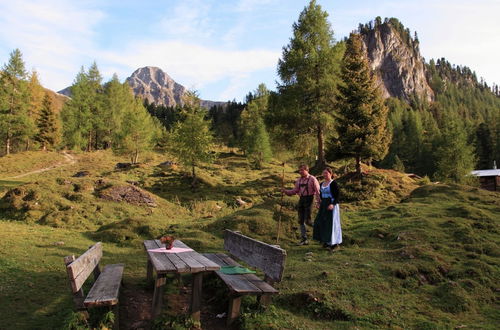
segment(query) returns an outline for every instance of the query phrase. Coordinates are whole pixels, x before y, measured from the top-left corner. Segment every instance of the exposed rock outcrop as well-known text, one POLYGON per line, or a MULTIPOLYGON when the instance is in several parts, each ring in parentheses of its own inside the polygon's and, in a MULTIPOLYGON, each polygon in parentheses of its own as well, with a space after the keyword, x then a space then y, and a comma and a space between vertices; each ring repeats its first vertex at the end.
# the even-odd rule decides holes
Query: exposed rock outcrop
POLYGON ((183 86, 175 82, 167 73, 163 72, 160 68, 147 66, 147 67, 139 68, 126 80, 133 90, 135 95, 147 100, 149 103, 153 103, 157 105, 171 106, 182 105, 182 96, 186 93, 187 89, 183 86))
MULTIPOLYGON (((147 66, 136 70, 126 81, 129 83, 135 95, 148 100, 150 104, 169 106, 183 105, 183 97, 187 90, 185 87, 176 82, 166 73, 159 68, 147 66)), ((213 106, 224 106, 227 102, 220 102, 205 100, 200 100, 200 105, 205 108, 209 109, 213 106)))
POLYGON ((390 97, 399 97, 408 101, 415 95, 424 100, 431 101, 434 99, 434 93, 427 81, 426 76, 426 69, 424 60, 419 51, 418 40, 413 39, 409 34, 409 30, 397 29, 395 24, 402 26, 396 19, 387 20, 383 23, 376 23, 368 28, 362 28, 360 32, 363 38, 370 64, 372 68, 375 72, 385 98, 390 97))

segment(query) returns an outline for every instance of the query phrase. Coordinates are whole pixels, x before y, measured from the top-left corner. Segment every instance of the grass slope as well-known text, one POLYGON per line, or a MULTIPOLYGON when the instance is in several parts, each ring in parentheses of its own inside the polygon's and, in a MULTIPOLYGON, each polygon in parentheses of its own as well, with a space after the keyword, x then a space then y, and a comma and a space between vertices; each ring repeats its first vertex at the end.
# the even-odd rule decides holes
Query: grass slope
MULTIPOLYGON (((226 228, 239 230, 248 235, 275 244, 278 217, 282 222, 281 244, 288 252, 284 281, 279 285, 281 293, 267 312, 256 312, 254 299, 245 299, 240 327, 250 329, 283 329, 367 328, 382 327, 431 329, 456 327, 493 328, 500 322, 498 299, 500 244, 499 236, 500 206, 498 194, 470 187, 451 185, 428 185, 420 187, 405 176, 393 171, 372 170, 361 184, 338 179, 348 202, 342 206, 344 242, 340 250, 330 253, 314 243, 305 247, 295 245, 298 235, 294 206, 296 198, 286 196, 281 216, 279 204, 282 167, 277 162, 260 171, 249 169, 245 158, 230 152, 221 154, 215 164, 200 168, 201 188, 193 193, 189 188, 190 178, 181 170, 156 166, 170 157, 151 153, 146 156, 141 166, 127 170, 114 170, 114 164, 123 160, 107 152, 75 155, 78 162, 39 175, 23 178, 22 182, 2 182, 5 191, 15 186, 21 193, 9 199, 7 193, 0 202, 0 302, 0 314, 2 327, 21 329, 44 329, 61 328, 73 309, 61 258, 70 254, 79 255, 96 240, 104 241, 104 263, 125 262, 125 282, 145 285, 145 259, 141 241, 166 232, 172 233, 200 252, 222 251, 222 231, 226 228), (152 207, 103 200, 100 196, 103 181, 106 188, 135 184, 152 195, 158 206, 152 207), (72 177, 78 171, 88 171, 86 177, 72 177), (246 201, 246 205, 238 206, 236 197, 246 201), (353 201, 356 195, 363 200, 353 201)), ((224 312, 225 291, 220 291, 214 304, 217 313, 224 312)), ((296 175, 288 166, 285 175, 286 184, 290 187, 296 175)), ((14 160, 1 158, 0 169, 14 160)), ((33 164, 39 163, 33 153, 33 164)))

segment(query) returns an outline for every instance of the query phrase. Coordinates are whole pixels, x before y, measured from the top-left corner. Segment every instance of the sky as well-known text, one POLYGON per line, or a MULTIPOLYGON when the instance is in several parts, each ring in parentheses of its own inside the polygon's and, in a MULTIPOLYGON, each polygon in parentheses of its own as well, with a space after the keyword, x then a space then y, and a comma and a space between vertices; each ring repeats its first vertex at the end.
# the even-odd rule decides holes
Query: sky
MULTIPOLYGON (((71 85, 82 66, 86 69, 95 61, 105 81, 109 80, 115 72, 122 81, 140 67, 158 66, 177 82, 190 89, 197 91, 202 99, 217 101, 242 100, 262 82, 273 91, 279 78, 275 70, 283 49, 292 37, 292 26, 309 0, 134 0, 0 0, 0 66, 6 64, 13 49, 20 48, 28 70, 36 70, 44 87, 57 91, 71 85)), ((376 17, 395 17, 419 37, 421 54, 427 60, 444 57, 452 64, 468 66, 489 84, 500 83, 500 0, 317 0, 327 13, 336 39, 341 40, 361 23, 366 23, 376 17)))

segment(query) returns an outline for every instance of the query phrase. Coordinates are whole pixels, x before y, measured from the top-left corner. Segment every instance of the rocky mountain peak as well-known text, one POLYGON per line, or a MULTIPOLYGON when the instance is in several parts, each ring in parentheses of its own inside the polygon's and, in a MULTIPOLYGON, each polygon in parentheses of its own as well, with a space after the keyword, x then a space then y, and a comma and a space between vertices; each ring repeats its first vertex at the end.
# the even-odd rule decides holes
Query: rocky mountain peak
POLYGON ((148 66, 147 67, 139 68, 126 80, 133 90, 134 94, 148 100, 149 103, 153 103, 157 105, 171 106, 182 105, 182 96, 186 93, 187 89, 183 86, 177 83, 166 73, 159 68, 148 66))
POLYGON ((434 97, 434 93, 428 83, 426 76, 426 68, 424 60, 419 51, 419 42, 416 36, 412 39, 409 29, 405 29, 403 25, 395 18, 387 19, 383 22, 378 18, 373 22, 360 26, 359 31, 362 35, 370 64, 376 75, 381 87, 384 97, 395 97, 402 98, 408 101, 415 95, 422 99, 429 101, 433 101, 434 97))

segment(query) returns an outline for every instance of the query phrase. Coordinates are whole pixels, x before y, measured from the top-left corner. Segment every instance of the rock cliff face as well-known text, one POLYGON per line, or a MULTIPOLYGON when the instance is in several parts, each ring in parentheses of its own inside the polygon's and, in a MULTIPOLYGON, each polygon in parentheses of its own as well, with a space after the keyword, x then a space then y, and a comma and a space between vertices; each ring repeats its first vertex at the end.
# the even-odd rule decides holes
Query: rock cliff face
POLYGON ((426 71, 424 60, 420 54, 417 41, 411 38, 409 34, 409 30, 402 30, 398 31, 395 26, 388 22, 384 22, 369 28, 365 28, 360 31, 364 41, 370 64, 375 72, 385 98, 386 97, 400 97, 408 101, 415 95, 428 101, 434 101, 434 93, 428 83, 426 77, 426 71))
MULTIPOLYGON (((131 87, 135 95, 147 100, 151 104, 170 106, 183 105, 183 100, 182 99, 187 90, 185 87, 176 82, 166 73, 159 68, 158 67, 147 67, 139 68, 128 78, 126 80, 131 87)), ((224 106, 228 102, 221 102, 205 100, 200 100, 200 106, 208 109, 214 106, 224 106)))
POLYGON ((182 105, 182 97, 187 91, 185 87, 177 83, 167 74, 157 67, 151 67, 147 67, 139 68, 126 80, 131 87, 135 95, 147 100, 151 103, 158 105, 171 106, 182 105))

